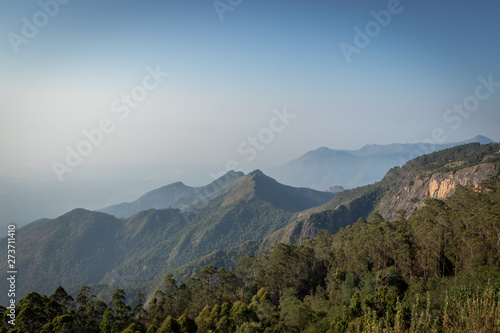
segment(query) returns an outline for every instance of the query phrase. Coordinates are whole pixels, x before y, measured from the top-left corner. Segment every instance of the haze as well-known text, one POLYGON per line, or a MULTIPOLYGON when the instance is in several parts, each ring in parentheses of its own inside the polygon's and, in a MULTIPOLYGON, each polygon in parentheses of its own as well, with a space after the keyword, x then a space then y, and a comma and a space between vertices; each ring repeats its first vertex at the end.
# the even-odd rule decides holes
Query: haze
POLYGON ((411 143, 423 141, 456 142, 481 134, 499 142, 500 68, 500 48, 498 42, 500 2, 492 0, 479 2, 433 1, 203 1, 69 1, 4 1, 0 15, 1 48, 0 65, 0 222, 22 224, 44 217, 55 217, 75 207, 94 209, 123 201, 130 201, 147 191, 178 180, 192 186, 207 184, 218 174, 230 168, 240 168, 245 172, 284 163, 320 146, 338 149, 358 149, 367 144, 411 143))

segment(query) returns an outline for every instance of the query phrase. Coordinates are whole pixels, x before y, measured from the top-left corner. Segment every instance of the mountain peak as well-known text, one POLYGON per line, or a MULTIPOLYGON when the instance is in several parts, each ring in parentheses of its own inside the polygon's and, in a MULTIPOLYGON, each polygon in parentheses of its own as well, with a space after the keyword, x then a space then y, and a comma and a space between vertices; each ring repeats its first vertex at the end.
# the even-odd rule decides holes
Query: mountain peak
POLYGON ((325 203, 333 197, 333 193, 316 191, 306 188, 296 188, 279 183, 274 179, 266 175, 261 171, 257 169, 249 173, 241 183, 232 190, 226 197, 222 204, 224 206, 240 201, 249 201, 254 199, 271 205, 276 208, 289 212, 296 212, 310 208, 325 203))
POLYGON ((494 143, 496 142, 487 137, 482 135, 478 135, 464 142, 468 143, 477 142, 481 144, 481 145, 485 144, 494 143))
POLYGON ((263 176, 267 177, 261 170, 257 169, 253 171, 248 174, 250 176, 263 176))
POLYGON ((318 155, 323 154, 328 154, 335 151, 335 150, 329 148, 325 146, 323 146, 309 152, 307 153, 310 154, 314 154, 318 155))
POLYGON ((57 219, 66 220, 72 220, 81 218, 85 216, 90 216, 93 212, 83 208, 76 208, 58 217, 57 218, 57 219))
POLYGON ((99 210, 100 212, 104 212, 120 218, 128 218, 143 210, 173 208, 182 209, 192 204, 202 205, 212 199, 228 190, 232 185, 236 183, 238 179, 245 175, 241 172, 237 172, 231 170, 211 183, 201 187, 194 187, 188 186, 179 181, 153 190, 143 195, 133 202, 116 204, 99 210))
POLYGON ((425 142, 411 143, 374 144, 368 144, 357 150, 346 150, 330 149, 324 146, 307 152, 301 156, 282 165, 271 169, 269 175, 279 182, 297 187, 306 187, 321 190, 327 189, 333 185, 339 185, 345 188, 352 188, 373 183, 381 180, 387 171, 396 166, 400 166, 412 158, 433 152, 468 143, 478 142, 482 145, 495 142, 489 138, 482 135, 478 135, 464 142, 454 142, 443 144, 425 142))

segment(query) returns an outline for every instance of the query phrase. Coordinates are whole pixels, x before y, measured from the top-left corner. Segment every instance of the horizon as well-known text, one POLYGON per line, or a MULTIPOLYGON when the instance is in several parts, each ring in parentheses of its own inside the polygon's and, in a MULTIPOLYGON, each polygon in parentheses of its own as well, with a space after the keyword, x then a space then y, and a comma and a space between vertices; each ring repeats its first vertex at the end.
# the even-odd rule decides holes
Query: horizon
MULTIPOLYGON (((272 170, 272 166, 265 166, 246 170, 221 170, 217 173, 213 169, 203 169, 190 170, 185 175, 178 178, 169 178, 166 173, 156 178, 148 179, 145 181, 141 178, 116 183, 112 180, 102 185, 100 180, 94 181, 89 188, 89 178, 77 179, 74 183, 66 182, 70 184, 70 187, 76 184, 80 189, 83 189, 83 193, 76 193, 70 200, 62 205, 50 205, 46 207, 37 207, 26 215, 31 217, 16 221, 3 219, 5 225, 10 224, 15 224, 21 227, 41 219, 51 219, 56 218, 76 209, 82 209, 94 211, 117 204, 127 202, 132 202, 147 194, 152 191, 177 183, 181 183, 187 186, 196 188, 206 186, 216 182, 230 172, 242 172, 244 176, 256 171, 260 171, 269 177, 268 170, 272 170), (94 197, 103 187, 107 187, 112 184, 118 186, 118 189, 114 189, 97 196, 93 202, 89 202, 89 197, 94 197), (129 189, 123 196, 118 195, 120 191, 120 186, 124 189, 129 189), (41 216, 39 212, 44 211, 44 209, 49 212, 48 215, 41 216), (79 201, 79 205, 74 203, 79 201)), ((412 145, 412 143, 398 143, 382 144, 366 144, 356 150, 333 149, 324 146, 305 152, 296 158, 292 159, 286 162, 292 162, 301 158, 310 153, 323 148, 334 151, 357 152, 368 146, 412 145)), ((57 196, 58 194, 60 199, 65 198, 65 191, 57 187, 50 186, 55 183, 49 183, 38 189, 42 192, 49 191, 57 196)), ((419 154, 426 154, 428 150, 434 149, 434 144, 430 143, 413 143, 417 145, 417 150, 419 154)), ((477 137, 482 137, 497 142, 488 137, 478 135, 471 138, 455 143, 460 143, 468 141, 477 137)), ((33 188, 26 189, 22 187, 19 196, 28 194, 22 190, 33 190, 33 188)), ((17 209, 16 208, 12 212, 7 211, 8 215, 19 217, 11 213, 17 209)), ((139 173, 132 169, 129 175, 139 173)), ((35 193, 35 196, 41 197, 43 193, 35 193)), ((121 175, 121 179, 125 179, 126 175, 121 175)), ((160 172, 156 168, 154 172, 160 172)), ((17 186, 21 183, 13 183, 17 186)), ((290 185, 285 183, 279 182, 285 185, 290 185)), ((401 155, 406 157, 406 153, 401 155)), ((3 180, 0 174, 0 180, 3 180)), ((347 191, 351 188, 345 188, 347 191)), ((10 204, 14 204, 13 200, 10 204)), ((338 186, 334 184, 331 186, 338 186)))
POLYGON ((0 103, 0 154, 0 220, 22 224, 33 221, 34 211, 51 216, 69 207, 96 208, 137 198, 138 194, 178 180, 195 187, 206 184, 228 169, 256 170, 284 164, 322 146, 338 150, 358 150, 367 145, 427 142, 442 144, 465 141, 480 134, 499 142, 500 74, 497 70, 500 48, 494 41, 500 24, 496 17, 500 4, 492 0, 476 3, 383 0, 334 3, 326 1, 265 2, 261 1, 206 2, 156 1, 141 3, 53 0, 4 3, 0 14, 1 52, 0 85, 4 93, 0 103))

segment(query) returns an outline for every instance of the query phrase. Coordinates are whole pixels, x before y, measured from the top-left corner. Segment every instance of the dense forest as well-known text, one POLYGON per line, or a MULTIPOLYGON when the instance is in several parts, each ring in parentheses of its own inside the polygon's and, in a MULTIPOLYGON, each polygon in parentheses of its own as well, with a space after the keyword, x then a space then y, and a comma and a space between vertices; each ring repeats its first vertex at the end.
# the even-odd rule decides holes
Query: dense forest
POLYGON ((9 324, 9 309, 2 307, 0 311, 4 312, 1 332, 257 332, 500 332, 500 181, 492 177, 478 188, 458 187, 454 195, 446 200, 429 199, 424 207, 408 218, 403 210, 396 221, 385 221, 380 214, 373 213, 367 221, 362 219, 334 234, 324 231, 315 238, 298 244, 275 244, 272 249, 257 256, 245 255, 235 268, 227 269, 208 266, 181 285, 170 275, 165 276, 163 288, 147 299, 142 294, 126 295, 123 290, 117 288, 107 303, 93 296, 91 287, 83 286, 75 299, 60 287, 49 297, 32 291, 17 304, 15 326, 9 324))
POLYGON ((497 154, 500 148, 500 144, 494 144, 482 145, 476 142, 472 143, 466 144, 420 156, 410 161, 403 166, 403 169, 408 170, 418 170, 420 174, 441 172, 456 171, 471 166, 476 165, 478 162, 487 160, 489 162, 500 161, 500 156, 497 154))

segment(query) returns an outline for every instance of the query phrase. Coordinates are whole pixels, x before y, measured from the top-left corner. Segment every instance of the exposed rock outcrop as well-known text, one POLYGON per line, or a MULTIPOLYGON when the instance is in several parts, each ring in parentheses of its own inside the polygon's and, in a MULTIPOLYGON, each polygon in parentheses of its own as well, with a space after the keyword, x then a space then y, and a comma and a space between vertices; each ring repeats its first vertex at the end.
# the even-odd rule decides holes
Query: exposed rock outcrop
POLYGON ((436 173, 429 176, 421 177, 417 175, 403 175, 401 182, 401 186, 389 190, 377 206, 377 209, 385 219, 393 219, 397 218, 396 211, 403 209, 409 214, 421 208, 427 199, 431 198, 442 199, 449 197, 454 193, 457 185, 477 187, 483 181, 493 176, 498 174, 499 167, 499 163, 483 163, 453 172, 436 173))

